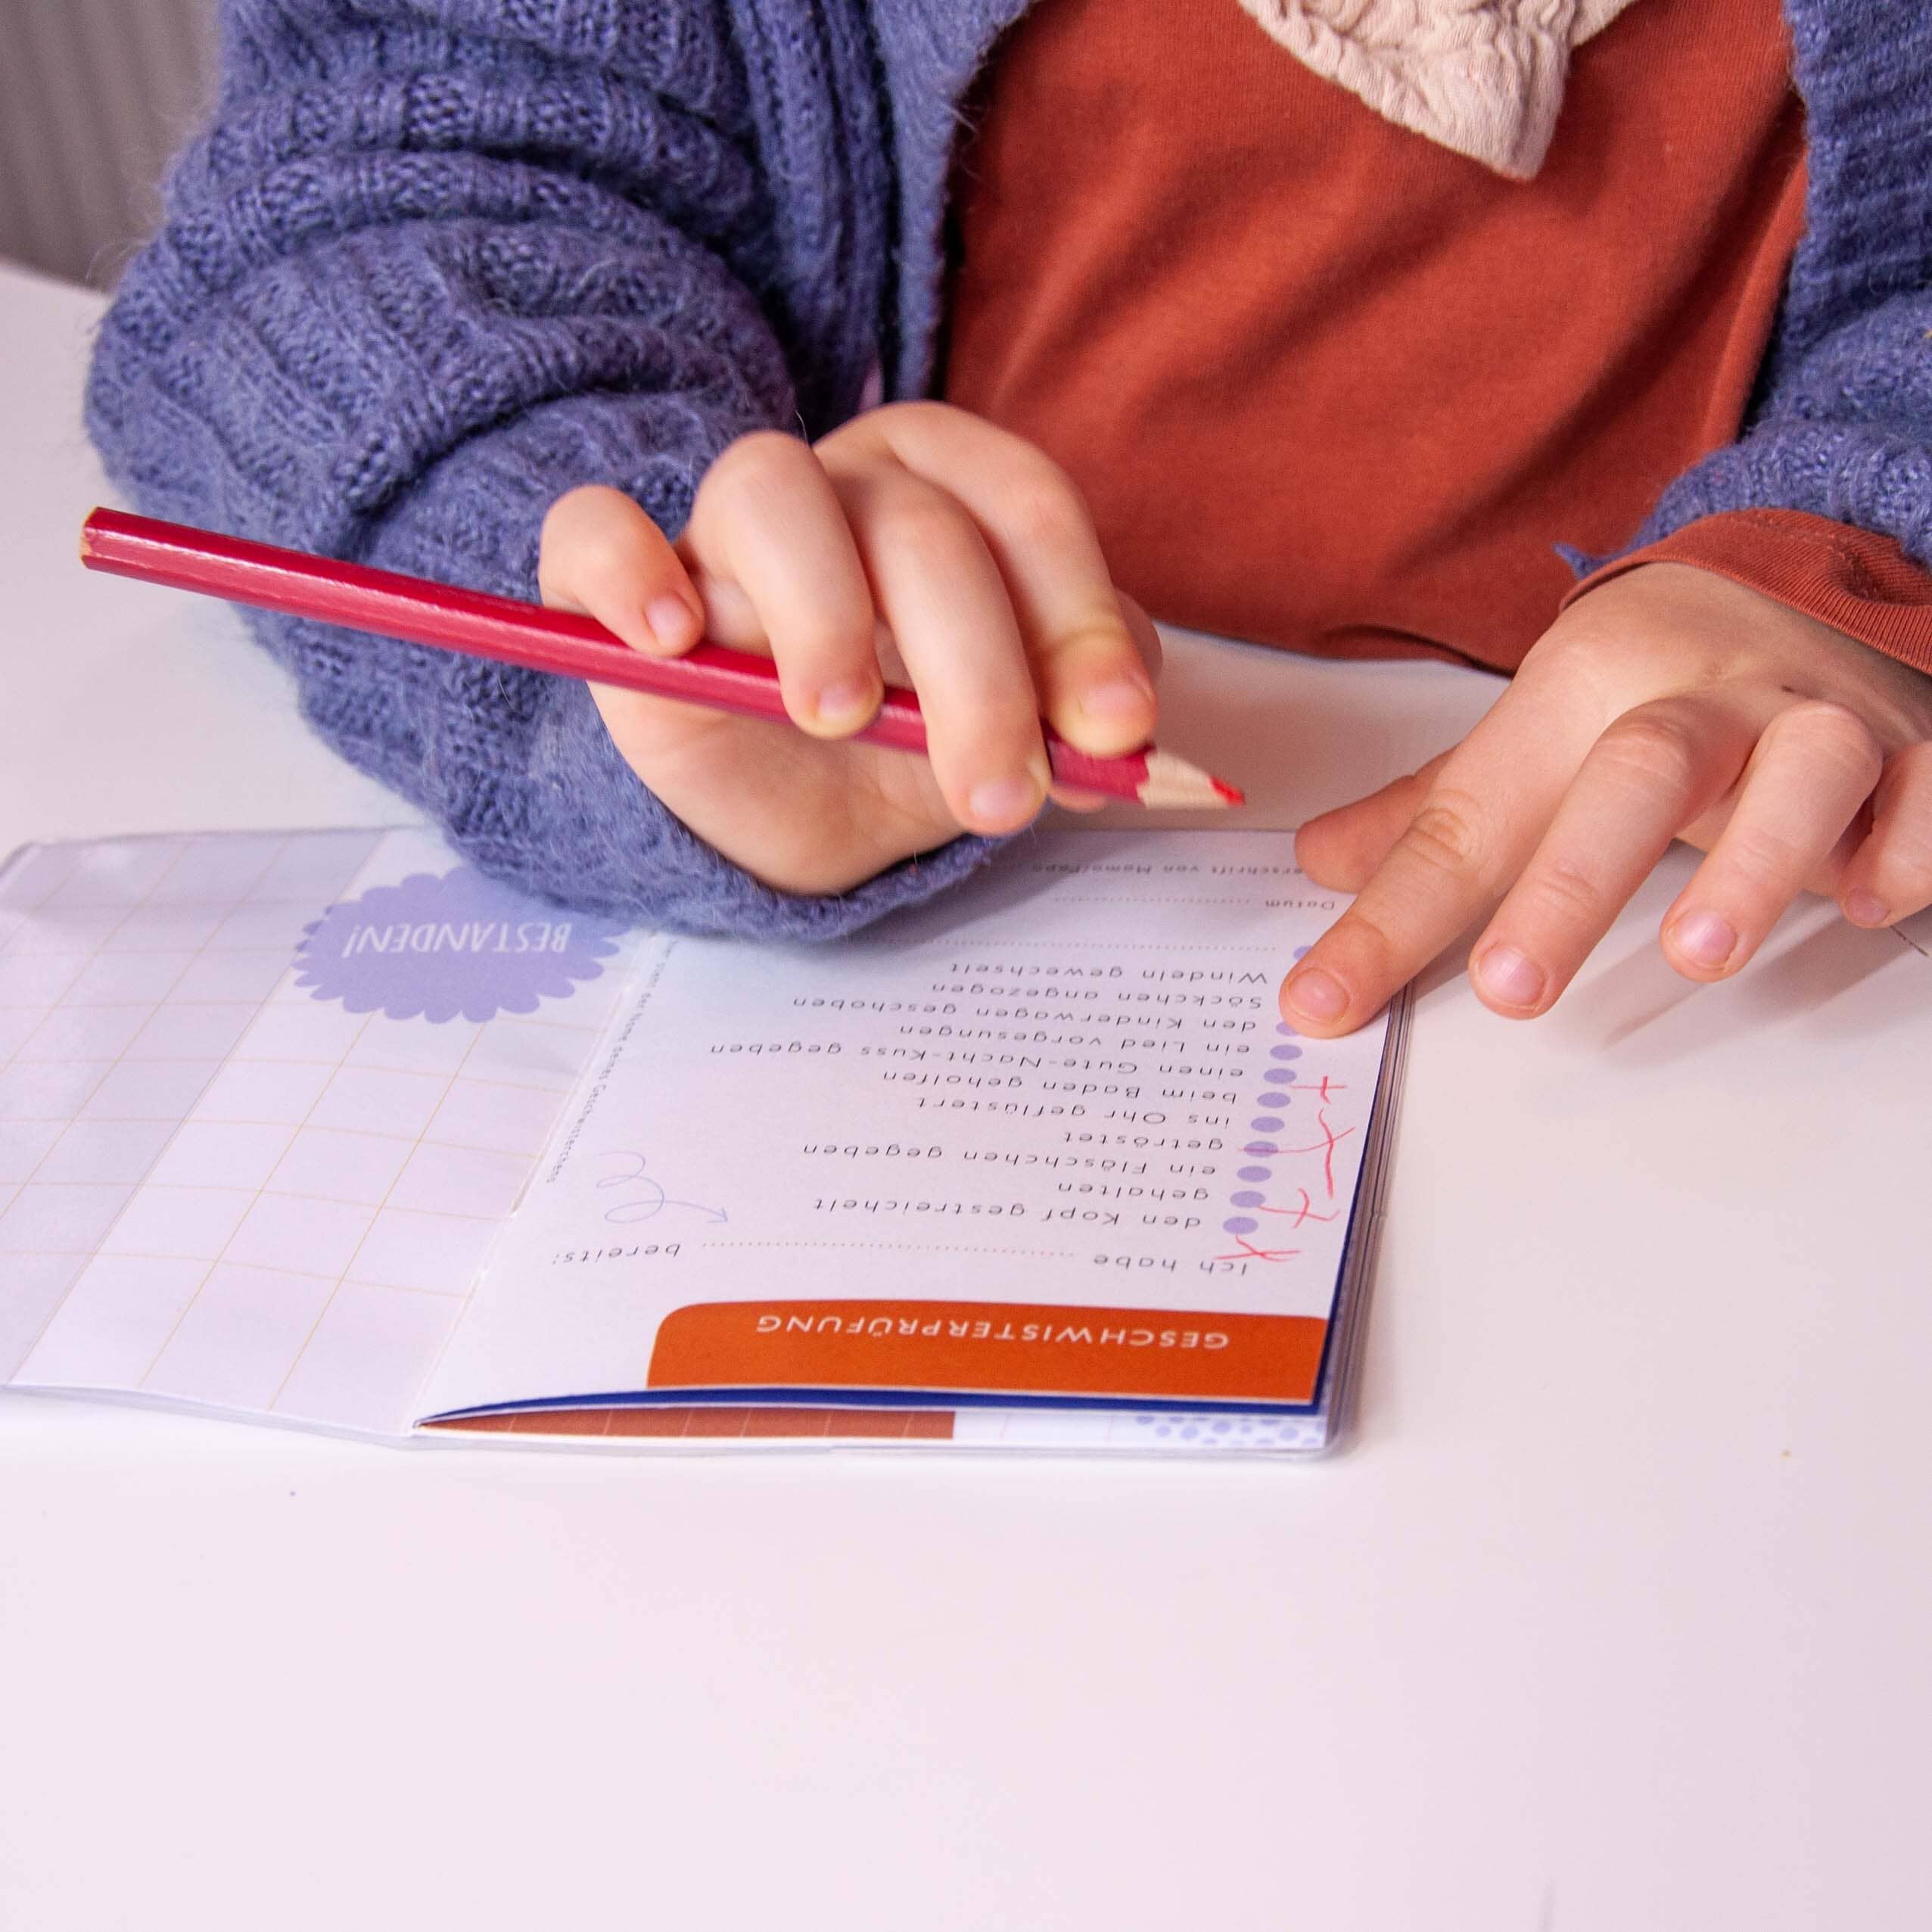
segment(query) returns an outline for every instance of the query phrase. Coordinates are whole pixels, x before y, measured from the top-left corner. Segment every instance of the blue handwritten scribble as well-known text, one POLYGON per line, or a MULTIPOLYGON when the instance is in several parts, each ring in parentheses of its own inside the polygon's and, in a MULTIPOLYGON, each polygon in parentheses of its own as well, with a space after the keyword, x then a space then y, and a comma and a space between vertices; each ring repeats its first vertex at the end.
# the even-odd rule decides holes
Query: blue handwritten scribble
POLYGON ((649 1221, 666 1211, 683 1209, 714 1224, 729 1222, 729 1214, 722 1209, 670 1197, 664 1187, 647 1171, 646 1156, 639 1152, 613 1152, 603 1158, 620 1163, 619 1168, 596 1182, 599 1190, 614 1188, 630 1190, 630 1197, 608 1209, 603 1218, 608 1224, 629 1225, 649 1221))

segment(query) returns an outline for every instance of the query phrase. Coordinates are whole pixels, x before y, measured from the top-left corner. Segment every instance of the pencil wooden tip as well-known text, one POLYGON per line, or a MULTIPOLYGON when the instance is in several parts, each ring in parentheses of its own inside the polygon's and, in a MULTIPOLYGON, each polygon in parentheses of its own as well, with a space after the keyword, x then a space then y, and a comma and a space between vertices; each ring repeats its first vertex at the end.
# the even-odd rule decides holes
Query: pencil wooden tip
POLYGON ((1224 804, 1230 807, 1245 805, 1245 795, 1240 789, 1218 778, 1211 778, 1210 781, 1215 792, 1224 804))
POLYGON ((1156 748, 1146 753, 1146 777, 1139 792, 1141 804, 1152 808, 1225 809, 1245 802, 1241 792, 1171 753, 1156 748))

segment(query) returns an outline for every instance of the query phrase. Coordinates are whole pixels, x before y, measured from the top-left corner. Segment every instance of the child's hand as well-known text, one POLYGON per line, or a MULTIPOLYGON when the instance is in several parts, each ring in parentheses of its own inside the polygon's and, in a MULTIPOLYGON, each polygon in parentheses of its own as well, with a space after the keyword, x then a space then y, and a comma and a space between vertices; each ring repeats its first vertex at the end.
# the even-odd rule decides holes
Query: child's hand
MULTIPOLYGON (((963 412, 931 403, 871 411, 811 446, 776 432, 748 436, 729 447, 707 472, 676 546, 624 494, 593 487, 561 498, 545 521, 540 575, 546 603, 589 613, 638 651, 677 656, 703 637, 775 657, 787 710, 801 731, 606 686, 593 689, 613 741, 645 784, 695 834, 769 885, 790 893, 836 894, 960 832, 1010 832, 1030 821, 1050 792, 1041 716, 1079 748, 1103 755, 1134 750, 1153 734, 1157 649, 1151 624, 1112 587, 1084 506, 1066 475, 1036 448, 963 412), (918 689, 929 730, 930 761, 843 739, 873 717, 887 677, 918 689)), ((1102 802, 1050 788, 1062 804, 1102 802)))
POLYGON ((1675 836, 1710 853, 1662 922, 1664 955, 1687 978, 1716 982, 1743 966, 1801 888, 1835 897, 1853 923, 1879 926, 1932 902, 1932 680, 1760 594, 1689 566, 1658 564, 1616 577, 1572 605, 1529 655, 1513 684, 1466 740, 1412 776, 1303 826, 1297 856, 1318 882, 1361 895, 1285 982, 1283 1013, 1310 1034, 1336 1034, 1358 1026, 1485 910, 1501 902, 1473 950, 1470 972, 1479 997, 1499 1014, 1528 1018, 1548 1009, 1675 836))

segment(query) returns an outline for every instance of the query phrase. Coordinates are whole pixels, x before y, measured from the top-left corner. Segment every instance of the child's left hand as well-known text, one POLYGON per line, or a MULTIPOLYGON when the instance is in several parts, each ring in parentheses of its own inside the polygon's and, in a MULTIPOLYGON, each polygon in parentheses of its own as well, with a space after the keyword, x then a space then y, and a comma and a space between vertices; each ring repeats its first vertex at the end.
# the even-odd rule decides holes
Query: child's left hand
POLYGON ((1302 826, 1296 854, 1312 879, 1361 895, 1284 983, 1282 1013, 1307 1033, 1333 1036, 1358 1027, 1485 910, 1501 901, 1472 950, 1470 973, 1479 998, 1500 1015, 1532 1018, 1551 1006, 1675 837, 1709 853, 1662 922, 1664 957, 1686 978, 1715 982, 1739 970, 1801 889, 1833 896, 1853 924, 1881 926, 1932 904, 1932 679, 1762 595, 1689 566, 1656 563, 1613 579, 1570 605, 1529 653, 1510 688, 1464 741, 1408 778, 1302 826))

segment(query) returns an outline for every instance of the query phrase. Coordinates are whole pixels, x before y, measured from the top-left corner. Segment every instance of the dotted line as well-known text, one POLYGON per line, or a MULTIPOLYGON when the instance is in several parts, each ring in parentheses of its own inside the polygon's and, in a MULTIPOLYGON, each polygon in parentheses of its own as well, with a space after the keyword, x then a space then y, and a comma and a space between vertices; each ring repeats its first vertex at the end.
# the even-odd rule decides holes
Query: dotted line
POLYGON ((924 1243, 889 1243, 827 1241, 778 1240, 706 1240, 698 1244, 703 1246, 754 1246, 763 1248, 798 1248, 887 1250, 1065 1260, 1077 1258, 1072 1251, 986 1249, 955 1246, 936 1247, 924 1243))

